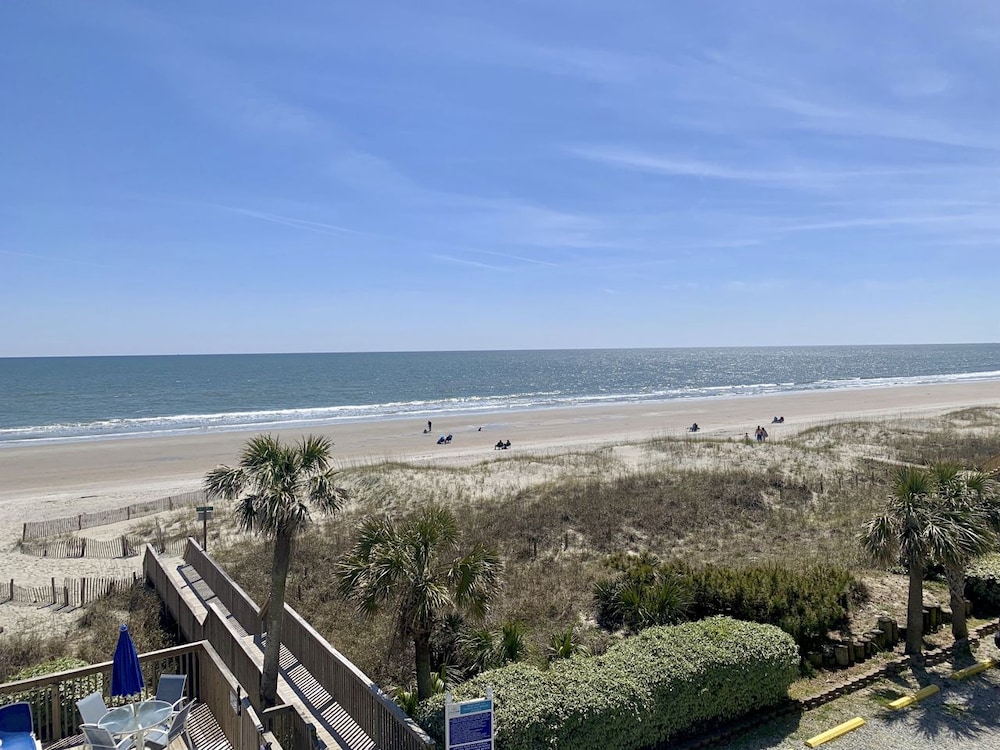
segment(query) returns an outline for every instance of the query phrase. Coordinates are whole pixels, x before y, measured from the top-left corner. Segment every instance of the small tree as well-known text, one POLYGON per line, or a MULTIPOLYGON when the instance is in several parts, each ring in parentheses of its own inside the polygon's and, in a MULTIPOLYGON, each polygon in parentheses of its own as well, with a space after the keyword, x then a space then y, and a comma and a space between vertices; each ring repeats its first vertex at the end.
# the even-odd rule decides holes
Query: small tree
POLYGON ((444 615, 460 610, 475 618, 484 618, 501 589, 502 564, 496 552, 478 543, 465 555, 460 554, 458 528, 452 512, 431 505, 410 520, 397 523, 387 518, 371 518, 363 522, 354 548, 338 562, 339 590, 344 598, 354 602, 361 615, 371 617, 387 608, 394 614, 398 635, 414 643, 418 698, 422 701, 432 694, 431 673, 431 637, 444 615))
POLYGON ((287 577, 295 539, 310 522, 310 506, 325 512, 337 511, 346 497, 345 491, 333 485, 335 473, 329 466, 332 443, 325 437, 305 436, 297 444, 287 445, 271 435, 258 435, 248 441, 236 467, 220 466, 208 473, 204 481, 205 492, 210 496, 237 502, 235 511, 240 530, 261 534, 274 542, 271 570, 269 604, 266 617, 267 636, 260 688, 260 698, 263 708, 271 707, 277 703, 277 683, 287 577))
POLYGON ((974 557, 996 550, 1000 528, 1000 508, 996 501, 995 483, 979 472, 967 473, 957 464, 942 463, 931 468, 931 475, 936 487, 936 493, 947 508, 960 513, 971 527, 968 531, 969 544, 952 550, 951 556, 940 559, 949 588, 950 604, 952 612, 952 634, 956 641, 968 639, 965 591, 966 569, 974 557))
POLYGON ((943 502, 939 494, 940 487, 930 472, 920 469, 904 467, 896 475, 894 492, 888 499, 882 512, 867 522, 859 536, 860 544, 877 562, 888 565, 901 562, 907 570, 908 577, 906 654, 922 653, 923 582, 928 566, 932 560, 964 559, 981 545, 981 521, 975 513, 966 508, 957 508, 943 502))

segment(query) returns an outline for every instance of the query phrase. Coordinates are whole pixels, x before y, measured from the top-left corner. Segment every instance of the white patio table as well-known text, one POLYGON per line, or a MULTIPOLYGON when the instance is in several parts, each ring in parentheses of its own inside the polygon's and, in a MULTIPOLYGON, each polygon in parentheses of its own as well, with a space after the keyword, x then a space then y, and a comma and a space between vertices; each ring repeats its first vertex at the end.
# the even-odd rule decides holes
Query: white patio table
POLYGON ((145 750, 145 735, 146 731, 167 721, 172 713, 172 706, 165 701, 147 700, 134 704, 115 708, 99 720, 98 726, 107 730, 117 736, 129 736, 133 738, 136 750, 145 750))

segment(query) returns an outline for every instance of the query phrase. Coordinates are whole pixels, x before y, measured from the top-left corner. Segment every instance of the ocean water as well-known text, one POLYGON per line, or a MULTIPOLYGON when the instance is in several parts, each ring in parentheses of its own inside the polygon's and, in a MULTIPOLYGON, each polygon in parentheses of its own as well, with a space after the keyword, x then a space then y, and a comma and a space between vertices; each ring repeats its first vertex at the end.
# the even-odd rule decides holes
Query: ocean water
POLYGON ((402 419, 432 420, 441 415, 615 403, 746 396, 787 392, 1000 379, 1000 344, 950 345, 726 348, 231 355, 43 358, 0 358, 0 444, 100 439, 210 431, 258 430, 328 424, 351 420, 402 419))

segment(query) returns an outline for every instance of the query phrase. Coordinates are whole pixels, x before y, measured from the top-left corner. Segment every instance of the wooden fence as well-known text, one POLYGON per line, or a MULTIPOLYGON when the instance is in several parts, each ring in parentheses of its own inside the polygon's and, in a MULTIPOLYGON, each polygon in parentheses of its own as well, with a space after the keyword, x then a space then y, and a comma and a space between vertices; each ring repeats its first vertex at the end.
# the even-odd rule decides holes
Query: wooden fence
POLYGON ((42 521, 23 523, 22 540, 37 539, 80 531, 84 529, 116 523, 170 510, 207 503, 204 491, 198 490, 178 495, 137 503, 124 507, 42 521))
MULTIPOLYGON (((52 539, 48 538, 31 539, 23 541, 19 544, 21 553, 38 557, 69 558, 101 558, 105 559, 134 557, 140 555, 149 540, 136 534, 128 534, 110 539, 97 539, 73 536, 65 538, 52 539)), ((182 553, 186 544, 186 539, 178 539, 164 543, 159 551, 174 555, 178 555, 182 553)))
POLYGON ((7 602, 42 605, 58 607, 80 607, 112 592, 125 590, 138 583, 139 577, 135 572, 131 577, 94 577, 64 578, 59 585, 55 577, 51 578, 49 585, 16 585, 14 578, 7 581, 0 581, 0 603, 7 602))

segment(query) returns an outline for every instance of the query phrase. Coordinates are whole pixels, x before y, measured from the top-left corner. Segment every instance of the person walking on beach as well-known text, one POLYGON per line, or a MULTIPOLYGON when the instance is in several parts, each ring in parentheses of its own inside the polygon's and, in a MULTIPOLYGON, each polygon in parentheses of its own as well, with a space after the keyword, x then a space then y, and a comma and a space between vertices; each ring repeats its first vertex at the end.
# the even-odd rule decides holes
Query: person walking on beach
POLYGON ((768 434, 765 428, 761 427, 760 429, 761 433, 761 441, 764 442, 768 438, 768 434))
POLYGON ((756 441, 760 444, 763 440, 763 433, 762 426, 758 425, 755 432, 756 441))
POLYGON ((432 432, 432 424, 431 420, 428 420, 427 423, 427 431, 428 433, 432 432))

